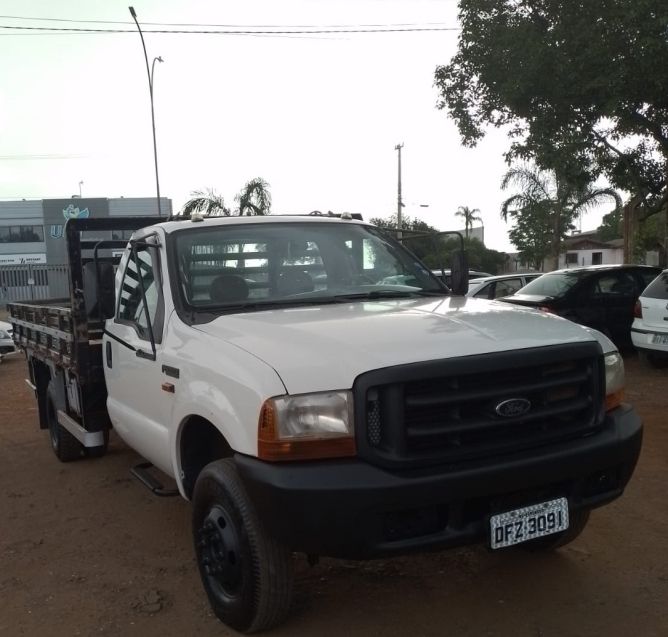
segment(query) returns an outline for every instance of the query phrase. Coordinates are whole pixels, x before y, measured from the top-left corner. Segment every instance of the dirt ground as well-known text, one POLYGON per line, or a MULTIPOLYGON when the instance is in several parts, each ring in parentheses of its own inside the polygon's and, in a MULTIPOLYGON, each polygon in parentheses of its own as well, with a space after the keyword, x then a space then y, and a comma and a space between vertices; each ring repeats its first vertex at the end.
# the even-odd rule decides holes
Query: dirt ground
MULTIPOLYGON (((553 554, 528 554, 522 550, 492 553, 481 546, 423 556, 362 563, 323 560, 313 569, 298 557, 296 597, 290 620, 271 635, 310 636, 497 636, 532 637, 668 635, 668 508, 665 501, 668 470, 668 369, 646 370, 634 356, 626 360, 628 381, 627 398, 637 406, 645 422, 645 442, 639 465, 624 498, 594 513, 586 531, 575 543, 553 554)), ((139 458, 114 436, 106 458, 61 465, 51 453, 46 432, 38 430, 35 400, 23 381, 27 368, 21 354, 6 359, 0 366, 0 635, 118 635, 167 636, 235 634, 212 617, 196 572, 189 529, 190 505, 179 498, 156 499, 128 473, 139 458)))

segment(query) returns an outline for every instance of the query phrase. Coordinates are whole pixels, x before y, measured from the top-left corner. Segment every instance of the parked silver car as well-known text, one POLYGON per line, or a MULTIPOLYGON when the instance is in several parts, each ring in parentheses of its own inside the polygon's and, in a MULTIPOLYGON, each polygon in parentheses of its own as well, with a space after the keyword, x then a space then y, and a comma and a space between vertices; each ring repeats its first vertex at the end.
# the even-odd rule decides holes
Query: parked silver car
POLYGON ((529 282, 539 277, 543 273, 514 273, 494 276, 490 276, 473 279, 469 281, 469 287, 466 296, 487 299, 495 299, 513 294, 522 288, 529 282))
POLYGON ((0 361, 4 355, 16 351, 12 337, 12 331, 13 329, 11 324, 0 320, 0 361))

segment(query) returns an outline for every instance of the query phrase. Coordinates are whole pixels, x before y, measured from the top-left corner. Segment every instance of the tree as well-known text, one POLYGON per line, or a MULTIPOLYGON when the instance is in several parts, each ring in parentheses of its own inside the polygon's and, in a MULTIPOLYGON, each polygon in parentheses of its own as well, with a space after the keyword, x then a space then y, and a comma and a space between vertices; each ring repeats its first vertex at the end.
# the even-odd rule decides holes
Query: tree
POLYGON ((510 168, 504 176, 501 185, 504 190, 513 185, 520 190, 502 203, 501 216, 507 221, 509 215, 518 220, 525 217, 520 229, 514 233, 515 238, 521 240, 522 249, 510 236, 512 242, 521 251, 530 247, 535 260, 543 250, 539 245, 543 244, 552 260, 552 269, 556 269, 563 240, 568 231, 572 229, 574 220, 580 215, 605 200, 612 200, 618 209, 622 206, 621 199, 616 191, 610 188, 595 188, 590 184, 573 183, 563 176, 554 171, 544 171, 527 165, 510 168))
POLYGON ((461 31, 457 52, 449 64, 437 67, 434 79, 440 93, 439 108, 447 110, 457 123, 464 145, 473 146, 483 137, 485 126, 509 127, 513 141, 507 154, 508 160, 534 158, 540 165, 590 182, 603 173, 613 186, 641 197, 640 220, 644 219, 668 207, 668 76, 664 62, 668 57, 668 3, 651 0, 588 0, 582 3, 571 0, 460 0, 461 31))
POLYGON ((200 212, 206 215, 217 216, 229 216, 231 213, 230 209, 226 207, 223 196, 218 194, 212 189, 193 191, 191 194, 191 199, 186 202, 181 210, 182 214, 187 216, 194 212, 200 212))
MULTIPOLYGON (((461 249, 460 239, 447 235, 443 235, 431 238, 427 237, 412 239, 405 233, 404 238, 406 246, 412 251, 428 266, 434 269, 450 267, 452 252, 461 249)), ((470 268, 477 269, 495 274, 503 267, 506 257, 504 253, 486 248, 482 242, 475 238, 468 238, 463 241, 470 268)), ((428 233, 436 233, 440 231, 421 220, 408 217, 402 217, 402 229, 412 231, 428 233)), ((386 219, 380 218, 370 218, 370 223, 388 230, 395 230, 397 226, 396 214, 386 219)))
POLYGON ((597 236, 602 241, 609 241, 615 239, 623 238, 623 211, 616 207, 614 210, 603 216, 601 224, 597 229, 597 236))
POLYGON ((480 212, 480 210, 476 208, 472 209, 467 206, 459 206, 456 212, 455 211, 455 216, 462 217, 464 221, 465 225, 465 235, 467 239, 469 236, 469 231, 473 226, 473 222, 477 221, 482 222, 481 217, 477 214, 475 214, 480 212))
MULTIPOLYGON (((237 207, 234 214, 238 215, 263 215, 270 214, 271 204, 271 196, 268 182, 261 178, 254 178, 246 183, 242 190, 235 197, 237 207)), ((219 216, 230 216, 234 213, 225 204, 223 196, 218 194, 212 189, 191 192, 191 197, 182 208, 182 214, 188 215, 194 212, 201 212, 206 215, 219 216)))
POLYGON ((528 264, 536 270, 543 270, 545 261, 549 255, 553 228, 550 216, 550 207, 541 203, 527 206, 513 215, 515 224, 508 234, 510 241, 517 249, 522 262, 528 264))
POLYGON ((246 183, 241 192, 237 195, 235 199, 238 205, 238 215, 265 215, 270 214, 271 204, 271 196, 268 182, 261 178, 254 178, 246 183))

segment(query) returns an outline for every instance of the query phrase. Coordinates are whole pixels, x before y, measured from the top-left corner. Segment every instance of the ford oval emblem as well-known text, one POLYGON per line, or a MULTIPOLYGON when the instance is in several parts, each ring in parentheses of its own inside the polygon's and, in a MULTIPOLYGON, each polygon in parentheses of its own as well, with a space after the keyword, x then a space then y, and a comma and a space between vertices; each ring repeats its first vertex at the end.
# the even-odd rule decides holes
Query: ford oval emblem
POLYGON ((507 418, 519 417, 527 413, 531 408, 531 403, 529 400, 522 398, 514 398, 505 400, 496 405, 495 410, 498 415, 507 418))

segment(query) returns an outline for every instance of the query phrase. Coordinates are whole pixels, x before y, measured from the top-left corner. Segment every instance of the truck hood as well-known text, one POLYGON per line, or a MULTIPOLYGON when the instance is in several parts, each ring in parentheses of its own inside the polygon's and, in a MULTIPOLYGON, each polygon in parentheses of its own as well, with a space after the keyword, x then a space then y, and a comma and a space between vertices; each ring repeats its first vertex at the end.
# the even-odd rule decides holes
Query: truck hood
POLYGON ((596 340, 594 335, 576 324, 550 314, 503 303, 463 297, 359 302, 224 315, 208 323, 195 326, 199 330, 245 350, 274 368, 291 394, 350 388, 358 375, 366 371, 398 365, 431 360, 552 345, 596 340))

